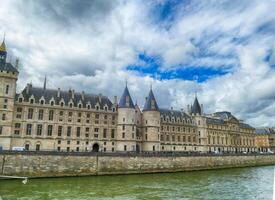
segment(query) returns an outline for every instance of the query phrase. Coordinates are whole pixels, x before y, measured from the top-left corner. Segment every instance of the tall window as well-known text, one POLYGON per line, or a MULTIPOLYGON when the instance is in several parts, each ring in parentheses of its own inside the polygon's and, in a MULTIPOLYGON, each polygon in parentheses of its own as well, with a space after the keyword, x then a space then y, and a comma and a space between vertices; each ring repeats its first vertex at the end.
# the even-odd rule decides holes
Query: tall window
POLYGON ((39 151, 40 149, 40 144, 36 144, 36 151, 39 151))
POLYGON ((107 129, 103 129, 103 138, 107 138, 107 129))
POLYGON ((32 129, 32 124, 27 124, 26 133, 26 135, 31 135, 32 129))
POLYGON ((52 125, 48 125, 48 131, 47 135, 50 136, 52 136, 52 132, 53 126, 52 125))
POLYGON ((51 110, 49 112, 49 120, 52 121, 53 120, 54 112, 55 111, 51 110))
POLYGON ((115 129, 112 129, 111 132, 111 138, 115 138, 115 129))
POLYGON ((71 126, 68 126, 67 129, 67 136, 70 137, 71 135, 71 126))
POLYGON ((45 110, 41 109, 40 108, 38 116, 38 120, 43 120, 43 117, 44 111, 45 110))
POLYGON ((80 137, 81 129, 81 127, 77 127, 77 137, 80 137))
POLYGON ((58 126, 58 135, 59 137, 62 136, 62 126, 58 126))
POLYGON ((33 117, 33 108, 29 108, 28 111, 28 119, 32 119, 33 117))
POLYGON ((0 125, 0 135, 2 135, 3 129, 2 125, 1 127, 0 125))
POLYGON ((38 124, 37 127, 37 136, 41 136, 42 134, 42 124, 38 124))
POLYGON ((6 113, 2 114, 2 120, 5 121, 6 119, 6 114, 4 114, 6 113))
POLYGON ((9 92, 9 85, 6 85, 6 88, 5 93, 8 94, 9 92))

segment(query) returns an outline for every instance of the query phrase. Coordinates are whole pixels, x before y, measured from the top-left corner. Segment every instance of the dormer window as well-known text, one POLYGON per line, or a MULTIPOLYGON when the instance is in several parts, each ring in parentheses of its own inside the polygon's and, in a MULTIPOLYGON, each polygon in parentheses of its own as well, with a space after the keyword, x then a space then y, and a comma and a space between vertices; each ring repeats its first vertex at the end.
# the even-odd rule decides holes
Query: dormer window
POLYGON ((70 102, 69 107, 72 108, 73 106, 72 102, 71 104, 70 102))
POLYGON ((40 100, 40 104, 43 105, 44 104, 44 100, 40 100))
POLYGON ((111 109, 114 111, 112 112, 115 112, 115 108, 111 109))
POLYGON ((107 105, 106 107, 105 105, 104 110, 107 111, 108 109, 107 105))
POLYGON ((64 102, 61 102, 60 105, 62 108, 64 106, 64 102))
POLYGON ((21 98, 18 99, 19 103, 22 103, 23 99, 21 98))
POLYGON ((30 104, 33 104, 34 103, 34 99, 30 99, 30 104))
POLYGON ((99 106, 96 106, 96 110, 99 110, 99 106))
POLYGON ((52 106, 54 106, 54 101, 51 101, 50 104, 52 106))
POLYGON ((82 103, 78 104, 78 108, 82 108, 82 104, 80 104, 82 103))
POLYGON ((87 109, 91 109, 91 105, 89 105, 91 104, 87 105, 87 109))

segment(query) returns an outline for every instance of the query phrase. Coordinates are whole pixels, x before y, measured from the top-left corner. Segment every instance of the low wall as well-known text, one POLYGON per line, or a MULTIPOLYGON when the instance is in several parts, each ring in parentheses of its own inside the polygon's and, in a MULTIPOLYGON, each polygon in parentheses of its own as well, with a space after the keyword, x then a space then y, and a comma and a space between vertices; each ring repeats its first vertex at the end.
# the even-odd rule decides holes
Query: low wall
POLYGON ((225 168, 253 166, 268 165, 275 165, 275 155, 249 155, 235 156, 231 155, 223 156, 148 156, 106 156, 98 155, 86 156, 64 155, 40 155, 10 154, 0 154, 0 174, 5 175, 10 175, 34 177, 47 177, 70 176, 100 175, 107 174, 120 174, 143 173, 168 172, 199 170, 225 168))

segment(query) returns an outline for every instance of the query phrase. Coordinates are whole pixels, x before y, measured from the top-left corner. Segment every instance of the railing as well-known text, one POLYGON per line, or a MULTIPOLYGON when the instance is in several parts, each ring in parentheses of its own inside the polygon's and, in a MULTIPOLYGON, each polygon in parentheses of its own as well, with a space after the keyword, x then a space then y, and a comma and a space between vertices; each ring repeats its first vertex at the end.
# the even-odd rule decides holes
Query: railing
POLYGON ((144 157, 174 157, 187 156, 185 157, 192 156, 245 156, 266 155, 275 155, 274 153, 264 153, 252 152, 248 153, 236 152, 238 153, 228 152, 219 153, 209 152, 205 153, 201 152, 175 152, 177 151, 169 152, 144 152, 146 151, 140 152, 77 152, 55 151, 20 151, 2 150, 1 152, 0 150, 0 155, 46 155, 67 156, 113 156, 144 157))

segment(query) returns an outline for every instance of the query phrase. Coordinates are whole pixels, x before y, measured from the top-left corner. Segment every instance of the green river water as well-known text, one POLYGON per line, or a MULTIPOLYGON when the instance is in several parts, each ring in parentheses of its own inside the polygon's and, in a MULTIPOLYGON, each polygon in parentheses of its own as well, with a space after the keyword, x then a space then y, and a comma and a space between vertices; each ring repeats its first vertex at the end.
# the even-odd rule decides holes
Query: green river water
POLYGON ((32 179, 25 185, 19 180, 0 180, 0 195, 3 200, 12 199, 30 200, 51 199, 74 199, 78 200, 91 199, 115 199, 119 200, 138 199, 151 199, 155 200, 162 199, 182 199, 191 200, 195 199, 224 200, 232 200, 236 199, 245 200, 251 200, 255 199, 264 200, 272 200, 273 191, 273 176, 274 166, 267 166, 265 167, 258 167, 200 171, 192 172, 170 173, 147 174, 135 175, 98 176, 82 177, 32 179))

